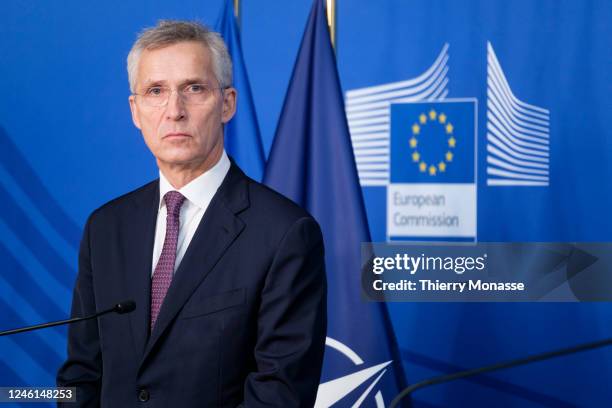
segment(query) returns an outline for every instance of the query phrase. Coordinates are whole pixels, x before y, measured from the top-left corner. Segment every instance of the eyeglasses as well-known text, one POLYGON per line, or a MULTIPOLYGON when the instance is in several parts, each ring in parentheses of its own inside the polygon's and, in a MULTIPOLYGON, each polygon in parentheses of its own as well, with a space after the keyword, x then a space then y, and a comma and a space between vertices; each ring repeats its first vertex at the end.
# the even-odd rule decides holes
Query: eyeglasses
MULTIPOLYGON (((199 105, 204 104, 213 92, 214 90, 223 89, 227 89, 220 87, 211 87, 205 84, 190 84, 176 91, 184 103, 188 105, 199 105)), ((143 105, 151 107, 163 107, 167 105, 171 95, 176 90, 163 86, 152 86, 143 93, 134 93, 134 95, 138 96, 143 105)))

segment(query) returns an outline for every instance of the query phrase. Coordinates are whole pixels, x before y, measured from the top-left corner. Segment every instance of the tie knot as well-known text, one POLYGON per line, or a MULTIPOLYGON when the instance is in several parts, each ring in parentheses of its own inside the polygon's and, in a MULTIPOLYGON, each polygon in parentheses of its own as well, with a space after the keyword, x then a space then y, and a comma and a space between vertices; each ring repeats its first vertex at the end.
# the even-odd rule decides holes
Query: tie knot
POLYGON ((185 200, 185 198, 182 194, 177 191, 168 191, 164 196, 164 200, 166 204, 168 214, 179 215, 181 206, 185 200))

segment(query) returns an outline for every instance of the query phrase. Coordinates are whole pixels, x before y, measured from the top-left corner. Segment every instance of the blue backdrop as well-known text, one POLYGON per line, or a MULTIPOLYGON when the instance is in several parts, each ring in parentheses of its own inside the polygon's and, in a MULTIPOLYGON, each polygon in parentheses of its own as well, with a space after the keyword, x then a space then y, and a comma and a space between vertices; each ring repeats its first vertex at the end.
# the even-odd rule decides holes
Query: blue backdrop
MULTIPOLYGON (((350 93, 376 86, 389 86, 372 92, 378 102, 406 98, 477 98, 477 240, 482 241, 611 241, 612 190, 606 186, 612 175, 612 128, 608 122, 612 104, 610 80, 612 4, 604 1, 565 0, 395 1, 338 0, 337 59, 340 79, 348 104, 350 93), (535 175, 546 180, 537 186, 517 185, 535 175), (499 178, 512 185, 494 185, 499 178), (498 176, 500 170, 515 176, 498 176)), ((34 2, 7 0, 0 7, 0 194, 0 328, 7 328, 62 318, 68 314, 81 229, 88 214, 97 206, 156 177, 155 163, 130 120, 125 59, 137 32, 161 18, 199 19, 213 25, 222 11, 222 0, 169 2, 158 1, 34 2)), ((612 335, 610 304, 397 304, 388 305, 408 382, 461 369, 612 335)), ((611 399, 612 351, 601 350, 424 390, 415 396, 415 406, 505 406, 509 407, 606 406, 611 399)), ((242 45, 265 151, 269 150, 310 7, 312 1, 242 0, 242 45)), ((65 353, 65 329, 53 329, 0 340, 0 385, 50 385, 65 353)), ((378 186, 362 182, 372 240, 386 240, 386 190, 384 173, 378 186)), ((385 106, 370 135, 382 150, 380 175, 385 169, 385 106)))

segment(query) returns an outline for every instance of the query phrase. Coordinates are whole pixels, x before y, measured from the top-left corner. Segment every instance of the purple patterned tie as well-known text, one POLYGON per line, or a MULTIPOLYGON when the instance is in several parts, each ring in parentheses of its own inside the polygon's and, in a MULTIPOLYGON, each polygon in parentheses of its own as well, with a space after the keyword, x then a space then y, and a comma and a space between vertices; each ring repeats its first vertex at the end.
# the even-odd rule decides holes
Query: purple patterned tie
POLYGON ((163 302, 173 277, 176 257, 177 242, 179 233, 180 215, 181 207, 186 198, 177 191, 169 191, 164 196, 167 210, 166 231, 163 248, 152 278, 151 297, 151 311, 150 328, 152 332, 163 302))

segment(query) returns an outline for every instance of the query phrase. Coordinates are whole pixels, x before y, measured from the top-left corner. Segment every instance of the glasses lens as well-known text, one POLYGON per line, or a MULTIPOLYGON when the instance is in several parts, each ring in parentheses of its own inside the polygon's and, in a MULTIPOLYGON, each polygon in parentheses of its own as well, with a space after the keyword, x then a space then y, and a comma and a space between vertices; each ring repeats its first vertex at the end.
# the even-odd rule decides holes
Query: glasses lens
MULTIPOLYGON (((205 104, 207 100, 215 89, 203 84, 190 84, 178 92, 178 93, 184 104, 197 105, 205 104)), ((143 93, 137 95, 145 106, 158 107, 166 106, 173 91, 169 88, 163 87, 151 87, 143 93)))
POLYGON ((212 89, 208 86, 204 84, 190 84, 182 90, 181 94, 185 103, 197 105, 204 104, 212 92, 212 89))
POLYGON ((143 104, 147 106, 157 107, 166 105, 168 101, 169 96, 171 92, 169 88, 158 86, 153 87, 149 88, 139 96, 143 104))

